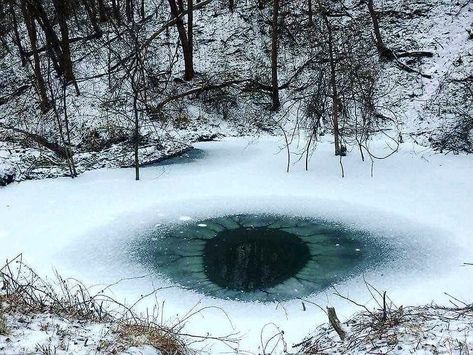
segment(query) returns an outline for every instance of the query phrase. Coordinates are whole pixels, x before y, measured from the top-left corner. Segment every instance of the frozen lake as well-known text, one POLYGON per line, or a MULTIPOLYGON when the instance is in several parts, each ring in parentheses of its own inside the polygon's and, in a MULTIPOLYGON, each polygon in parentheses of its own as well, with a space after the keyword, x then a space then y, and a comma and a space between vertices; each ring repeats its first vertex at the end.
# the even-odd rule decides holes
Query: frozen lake
POLYGON ((24 182, 0 189, 0 258, 7 259, 22 253, 25 260, 42 275, 51 275, 56 267, 64 276, 78 278, 88 285, 107 284, 126 278, 112 289, 115 296, 130 303, 156 288, 160 288, 156 295, 142 301, 138 306, 144 309, 165 300, 164 319, 170 321, 183 316, 193 307, 214 307, 189 320, 186 331, 190 333, 221 335, 236 331, 242 336, 241 349, 255 350, 259 346, 261 331, 265 325, 263 338, 269 338, 276 330, 275 325, 284 331, 289 345, 300 340, 319 323, 326 321, 324 313, 310 302, 335 306, 342 321, 357 309, 334 295, 331 288, 314 289, 300 297, 308 301, 303 308, 301 299, 286 295, 281 302, 258 302, 218 293, 194 291, 203 287, 189 278, 185 289, 175 283, 171 274, 159 274, 133 252, 133 245, 151 230, 167 227, 177 228, 231 215, 279 215, 302 218, 314 218, 364 233, 372 243, 389 249, 389 257, 333 279, 339 292, 370 306, 370 296, 363 282, 363 277, 379 289, 385 290, 398 306, 447 301, 444 291, 466 300, 471 296, 473 285, 467 282, 473 276, 473 268, 462 263, 473 261, 471 242, 473 199, 473 165, 467 156, 438 155, 409 144, 401 145, 401 151, 388 159, 375 162, 374 176, 370 177, 371 163, 361 161, 357 152, 351 152, 344 160, 345 178, 341 178, 338 158, 333 157, 331 144, 320 144, 311 161, 309 172, 305 172, 303 161, 291 166, 291 173, 285 173, 285 152, 281 152, 281 139, 264 138, 255 142, 245 138, 195 144, 200 154, 178 163, 142 168, 142 181, 134 182, 132 169, 104 169, 87 173, 73 180, 66 178, 24 182))

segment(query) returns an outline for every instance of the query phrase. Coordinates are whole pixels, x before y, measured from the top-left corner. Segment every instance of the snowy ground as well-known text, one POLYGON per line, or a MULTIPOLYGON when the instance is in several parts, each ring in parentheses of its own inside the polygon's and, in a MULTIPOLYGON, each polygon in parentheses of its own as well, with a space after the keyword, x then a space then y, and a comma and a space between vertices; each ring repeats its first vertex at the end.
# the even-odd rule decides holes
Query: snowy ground
POLYGON ((6 318, 8 325, 8 334, 4 336, 0 335, 0 353, 5 355, 30 353, 41 354, 84 354, 117 353, 129 355, 160 355, 159 351, 149 346, 141 344, 140 339, 132 340, 128 343, 119 338, 115 324, 105 323, 97 323, 86 321, 73 321, 49 314, 38 314, 24 315, 16 313, 6 318), (135 340, 137 346, 131 346, 135 340))
MULTIPOLYGON (((323 142, 312 157, 309 172, 304 171, 303 161, 291 166, 291 173, 285 173, 286 153, 280 149, 282 140, 278 138, 265 138, 254 142, 245 137, 195 145, 206 153, 203 159, 187 164, 147 167, 142 170, 142 181, 134 182, 132 169, 105 169, 88 172, 75 179, 62 178, 23 182, 0 189, 0 259, 11 258, 22 252, 26 261, 43 275, 51 275, 54 267, 64 275, 78 278, 89 285, 108 284, 121 279, 144 276, 123 281, 113 288, 114 295, 130 303, 153 289, 170 285, 167 281, 152 275, 128 256, 128 242, 145 227, 160 223, 178 223, 182 220, 203 218, 237 212, 274 212, 292 215, 313 216, 341 222, 371 231, 373 235, 399 248, 399 258, 385 267, 367 271, 364 276, 370 283, 387 292, 397 305, 419 305, 431 302, 446 303, 448 299, 444 292, 471 301, 473 268, 462 263, 473 261, 473 250, 468 247, 471 243, 473 192, 471 157, 433 154, 430 150, 406 143, 401 145, 400 152, 388 159, 375 162, 374 176, 370 177, 371 163, 361 161, 357 152, 351 152, 343 161, 345 178, 341 178, 339 160, 332 156, 332 145, 323 142)), ((192 291, 171 286, 138 304, 143 310, 158 301, 165 301, 162 311, 164 319, 171 323, 183 318, 192 307, 218 306, 231 318, 231 324, 220 309, 208 309, 191 318, 185 330, 189 333, 217 336, 237 332, 242 339, 239 351, 249 350, 255 352, 263 341, 282 329, 289 346, 298 342, 319 324, 326 321, 324 312, 307 302, 305 311, 299 299, 281 304, 244 303, 209 298, 192 291)), ((342 322, 358 310, 355 306, 333 295, 332 289, 308 297, 309 302, 335 306, 342 322)), ((339 292, 369 306, 375 306, 362 281, 363 275, 354 276, 336 286, 339 292)), ((218 343, 204 347, 211 352, 230 350, 218 343)), ((375 151, 382 152, 382 142, 373 145, 375 151)))

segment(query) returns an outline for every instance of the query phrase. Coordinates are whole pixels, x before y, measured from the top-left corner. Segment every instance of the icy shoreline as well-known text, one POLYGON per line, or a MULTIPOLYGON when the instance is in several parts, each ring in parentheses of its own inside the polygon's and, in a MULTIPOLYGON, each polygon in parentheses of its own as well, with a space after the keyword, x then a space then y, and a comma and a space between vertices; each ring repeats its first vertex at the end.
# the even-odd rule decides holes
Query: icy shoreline
MULTIPOLYGON (((51 152, 38 148, 25 147, 17 143, 0 141, 0 187, 16 182, 28 180, 39 180, 47 178, 68 177, 69 173, 66 162, 58 158, 51 152)), ((99 151, 87 151, 77 152, 74 156, 77 173, 82 174, 87 171, 105 168, 126 168, 134 166, 133 148, 128 144, 115 144, 110 147, 99 151)), ((223 135, 216 133, 211 133, 191 137, 187 140, 168 139, 165 144, 157 143, 140 145, 139 152, 140 166, 148 166, 160 163, 166 160, 178 157, 192 149, 192 143, 198 141, 211 141, 223 135)))

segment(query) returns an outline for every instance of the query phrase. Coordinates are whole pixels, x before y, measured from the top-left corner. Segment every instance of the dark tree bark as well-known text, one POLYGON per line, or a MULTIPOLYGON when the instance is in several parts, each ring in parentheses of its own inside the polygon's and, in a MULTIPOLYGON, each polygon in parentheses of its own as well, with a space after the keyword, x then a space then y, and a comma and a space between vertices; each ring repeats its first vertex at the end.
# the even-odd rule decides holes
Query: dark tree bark
POLYGON ((314 25, 313 16, 313 11, 312 0, 308 0, 308 13, 309 25, 312 26, 314 25))
POLYGON ((145 18, 145 0, 141 0, 141 2, 140 11, 142 20, 146 19, 145 18))
POLYGON ((185 10, 183 0, 177 0, 178 12, 179 13, 185 12, 183 11, 185 10))
POLYGON ((44 33, 46 38, 46 46, 48 54, 58 75, 62 76, 64 72, 64 64, 63 55, 59 39, 53 28, 53 27, 42 5, 41 0, 31 0, 31 8, 34 13, 34 16, 44 33))
POLYGON ((102 35, 102 31, 98 23, 97 14, 93 5, 92 1, 88 0, 82 0, 83 5, 87 13, 87 15, 90 21, 96 35, 99 37, 102 35))
POLYGON ((277 111, 280 107, 279 91, 278 82, 278 45, 278 26, 279 4, 279 0, 273 0, 272 28, 272 34, 271 57, 271 68, 272 76, 271 74, 272 82, 271 80, 272 92, 272 110, 277 111))
POLYGON ((112 0, 112 8, 113 16, 118 25, 119 24, 121 23, 120 3, 120 1, 118 0, 112 0))
POLYGON ((5 6, 4 2, 0 2, 0 29, 1 33, 0 34, 3 33, 3 29, 4 30, 2 25, 4 24, 2 22, 5 18, 6 14, 5 10, 5 6))
POLYGON ((140 176, 139 153, 139 122, 138 99, 138 93, 135 89, 134 91, 133 100, 134 122, 134 154, 135 176, 135 180, 140 180, 140 176))
POLYGON ((180 13, 177 5, 176 0, 168 0, 171 9, 171 13, 174 18, 176 18, 176 26, 178 30, 180 40, 183 52, 185 71, 184 80, 188 81, 192 80, 194 76, 193 59, 193 49, 189 41, 184 24, 182 20, 179 15, 180 13))
POLYGON ((324 12, 323 17, 326 24, 328 35, 329 56, 330 64, 330 82, 332 94, 332 119, 334 139, 335 151, 335 155, 340 155, 341 153, 340 135, 339 126, 340 100, 337 87, 336 66, 333 44, 333 31, 329 20, 326 14, 324 12))
POLYGON ((22 45, 20 36, 18 28, 18 23, 15 10, 13 6, 13 2, 10 2, 9 10, 12 21, 14 34, 14 41, 19 51, 21 61, 23 66, 27 65, 27 60, 26 56, 25 51, 22 45))
POLYGON ((133 21, 134 13, 134 7, 133 0, 125 0, 125 10, 127 22, 130 23, 133 21))
MULTIPOLYGON (((69 120, 68 116, 67 93, 67 87, 66 83, 63 83, 63 112, 66 135, 61 131, 60 134, 61 134, 64 146, 66 146, 67 160, 68 165, 70 170, 71 177, 73 178, 77 176, 75 164, 73 154, 71 147, 71 140, 69 120)), ((58 118, 59 121, 59 115, 58 118)))
POLYGON ((8 10, 6 1, 0 1, 0 45, 7 49, 9 47, 8 45, 7 34, 9 30, 10 25, 7 21, 7 16, 8 16, 7 12, 8 10))
POLYGON ((381 57, 388 59, 393 59, 394 57, 392 50, 385 46, 380 31, 379 23, 378 19, 378 15, 374 7, 373 0, 367 0, 367 4, 371 19, 372 19, 376 45, 378 53, 381 57))
POLYGON ((67 6, 64 0, 53 0, 54 5, 59 26, 61 34, 61 40, 62 58, 64 73, 64 80, 68 83, 73 83, 77 86, 75 82, 75 77, 73 72, 73 68, 71 55, 69 35, 69 30, 67 20, 64 14, 68 13, 67 12, 67 6))
POLYGON ((193 20, 193 6, 194 8, 193 0, 188 0, 188 29, 187 31, 188 35, 188 39, 189 55, 190 65, 192 68, 192 76, 187 80, 191 80, 194 74, 193 71, 193 20))
POLYGON ((338 318, 334 307, 327 307, 327 314, 331 325, 337 333, 342 341, 346 338, 346 331, 344 330, 342 325, 338 318))
POLYGON ((27 5, 25 0, 22 0, 21 4, 21 8, 26 26, 31 45, 31 49, 33 54, 33 60, 34 62, 33 67, 37 92, 40 100, 40 107, 42 112, 45 113, 51 108, 50 102, 47 94, 47 90, 45 82, 43 76, 41 68, 41 64, 37 48, 37 34, 35 22, 28 5, 27 5))
POLYGON ((95 0, 97 1, 99 17, 100 22, 106 22, 108 19, 107 13, 107 9, 105 4, 103 0, 95 0))

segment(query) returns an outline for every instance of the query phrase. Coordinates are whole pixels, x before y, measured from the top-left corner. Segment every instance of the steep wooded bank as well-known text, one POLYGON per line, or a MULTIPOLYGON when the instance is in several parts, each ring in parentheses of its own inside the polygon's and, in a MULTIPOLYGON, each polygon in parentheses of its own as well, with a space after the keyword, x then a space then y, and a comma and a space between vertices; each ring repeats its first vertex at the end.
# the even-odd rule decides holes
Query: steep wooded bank
POLYGON ((393 148, 410 138, 441 151, 473 151, 473 95, 472 91, 473 43, 472 39, 473 5, 466 0, 454 3, 437 0, 406 4, 397 0, 346 2, 304 0, 292 1, 233 1, 207 0, 198 2, 178 0, 91 0, 71 1, 7 0, 0 5, 0 163, 4 184, 12 180, 63 175, 74 176, 85 170, 107 166, 135 166, 138 180, 140 164, 152 162, 184 149, 193 141, 223 135, 262 132, 283 133, 288 144, 299 134, 307 142, 302 150, 308 156, 322 135, 330 134, 334 143, 334 154, 342 156, 351 150, 359 151, 362 157, 379 158, 368 146, 373 135, 383 135, 393 148))

